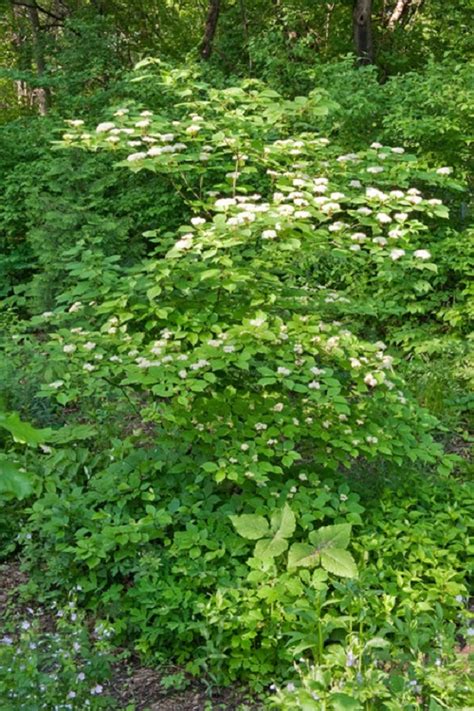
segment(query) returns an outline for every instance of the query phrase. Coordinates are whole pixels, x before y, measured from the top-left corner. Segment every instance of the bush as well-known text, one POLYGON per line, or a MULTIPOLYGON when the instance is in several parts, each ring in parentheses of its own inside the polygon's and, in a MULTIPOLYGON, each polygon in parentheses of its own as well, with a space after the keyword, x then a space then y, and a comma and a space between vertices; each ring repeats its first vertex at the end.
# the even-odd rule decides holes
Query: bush
POLYGON ((286 675, 301 655, 324 666, 331 644, 339 656, 379 638, 399 646, 402 664, 426 652, 439 629, 453 648, 459 605, 452 599, 464 593, 464 547, 448 536, 453 526, 435 504, 437 537, 430 550, 448 549, 450 573, 420 549, 416 515, 406 532, 405 518, 412 516, 392 498, 383 515, 350 539, 367 515, 355 491, 355 472, 376 470, 414 487, 417 467, 446 474, 455 462, 436 441, 438 422, 416 402, 381 334, 395 342, 403 329, 414 329, 405 349, 415 353, 432 303, 439 308, 428 323, 435 332, 444 316, 442 290, 456 267, 436 265, 448 210, 437 195, 460 190, 449 166, 431 167, 400 146, 373 145, 347 154, 311 128, 331 110, 332 101, 321 91, 289 101, 253 80, 231 89, 214 89, 195 74, 145 62, 136 75, 162 103, 152 111, 130 103, 89 131, 80 119, 71 119, 58 147, 94 171, 94 159, 119 165, 112 181, 119 195, 131 179, 162 195, 156 210, 176 209, 177 214, 144 235, 154 250, 136 264, 125 249, 113 250, 113 242, 87 235, 62 252, 65 282, 51 309, 7 327, 3 346, 4 360, 18 365, 9 378, 45 404, 49 428, 29 450, 8 439, 8 456, 26 469, 36 499, 29 499, 21 541, 33 591, 39 595, 80 585, 82 604, 112 621, 120 639, 130 639, 146 658, 181 663, 220 682, 247 678, 257 688, 286 675), (419 560, 432 577, 398 601, 399 589, 409 585, 398 568, 409 559, 408 576, 420 577, 419 560), (396 540, 381 572, 375 554, 394 536, 396 540), (438 603, 430 596, 433 588, 450 596, 438 603), (419 615, 419 636, 412 627, 414 614, 419 615))

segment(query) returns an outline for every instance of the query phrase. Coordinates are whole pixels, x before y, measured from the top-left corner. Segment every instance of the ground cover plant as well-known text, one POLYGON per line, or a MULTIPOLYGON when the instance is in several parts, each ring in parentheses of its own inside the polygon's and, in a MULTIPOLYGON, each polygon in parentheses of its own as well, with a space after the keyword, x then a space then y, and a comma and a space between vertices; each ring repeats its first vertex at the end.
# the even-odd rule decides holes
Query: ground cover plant
MULTIPOLYGON (((119 693, 123 660, 160 670, 162 690, 172 695, 199 684, 208 698, 201 708, 331 709, 470 709, 473 695, 469 666, 474 625, 470 597, 474 497, 469 459, 472 372, 472 228, 470 218, 469 146, 470 80, 454 49, 440 57, 425 38, 423 60, 398 56, 397 22, 406 22, 406 52, 437 26, 430 12, 407 1, 401 15, 373 16, 379 66, 347 56, 342 10, 326 10, 327 38, 316 37, 321 56, 310 61, 314 9, 303 3, 300 16, 289 0, 263 26, 244 3, 210 3, 209 13, 201 52, 206 61, 180 57, 167 32, 183 33, 182 47, 191 48, 197 11, 156 4, 156 22, 165 22, 159 54, 130 64, 148 40, 124 7, 111 4, 102 16, 35 7, 58 15, 62 27, 34 49, 44 65, 30 109, 8 120, 0 131, 1 180, 0 423, 0 554, 24 571, 20 600, 6 611, 0 635, 0 707, 7 709, 154 708, 153 700, 119 693), (244 57, 235 37, 235 17, 246 27, 244 57), (226 38, 233 67, 216 59, 226 38), (89 39, 85 48, 75 50, 75 33, 89 39), (292 82, 284 65, 287 60, 297 67, 292 82)), ((10 76, 31 83, 31 69, 10 76)))

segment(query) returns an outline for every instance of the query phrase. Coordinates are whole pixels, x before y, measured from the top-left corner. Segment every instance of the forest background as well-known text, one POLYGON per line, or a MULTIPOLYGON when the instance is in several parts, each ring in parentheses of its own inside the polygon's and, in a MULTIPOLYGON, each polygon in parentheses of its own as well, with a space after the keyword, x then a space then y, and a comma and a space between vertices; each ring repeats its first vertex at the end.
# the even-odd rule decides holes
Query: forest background
POLYGON ((474 503, 470 460, 473 366, 472 119, 473 115, 472 0, 148 0, 0 0, 0 551, 4 589, 18 571, 20 601, 5 610, 0 639, 0 697, 2 709, 186 708, 187 689, 200 697, 201 708, 353 709, 470 709, 474 703, 468 671, 474 625, 469 601, 474 503), (124 680, 145 666, 156 675, 152 693, 124 680))

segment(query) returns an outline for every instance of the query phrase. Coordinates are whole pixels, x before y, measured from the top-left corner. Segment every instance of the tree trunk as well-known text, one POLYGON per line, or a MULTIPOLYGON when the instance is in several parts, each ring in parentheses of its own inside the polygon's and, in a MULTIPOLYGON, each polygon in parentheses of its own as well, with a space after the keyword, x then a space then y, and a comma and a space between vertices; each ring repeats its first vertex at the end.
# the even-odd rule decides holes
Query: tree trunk
POLYGON ((239 2, 241 13, 243 29, 245 39, 245 43, 248 55, 248 61, 249 71, 252 72, 252 60, 250 52, 250 44, 249 37, 250 39, 249 30, 249 25, 245 2, 244 0, 239 0, 239 2))
POLYGON ((371 20, 372 4, 372 0, 354 0, 353 19, 354 42, 358 58, 359 64, 364 65, 373 63, 374 57, 373 48, 371 20))
MULTIPOLYGON (((25 5, 27 10, 32 29, 33 43, 33 49, 38 77, 41 78, 45 73, 46 68, 44 56, 43 41, 37 5, 33 3, 30 5, 25 5)), ((41 115, 46 115, 50 101, 49 88, 39 86, 34 92, 39 111, 41 115)))
POLYGON ((388 20, 387 25, 389 30, 394 30, 400 20, 409 8, 411 4, 411 0, 398 0, 395 7, 388 20))
POLYGON ((213 50, 213 42, 217 27, 220 10, 220 0, 210 0, 206 22, 203 41, 201 47, 201 55, 203 59, 209 59, 213 50))

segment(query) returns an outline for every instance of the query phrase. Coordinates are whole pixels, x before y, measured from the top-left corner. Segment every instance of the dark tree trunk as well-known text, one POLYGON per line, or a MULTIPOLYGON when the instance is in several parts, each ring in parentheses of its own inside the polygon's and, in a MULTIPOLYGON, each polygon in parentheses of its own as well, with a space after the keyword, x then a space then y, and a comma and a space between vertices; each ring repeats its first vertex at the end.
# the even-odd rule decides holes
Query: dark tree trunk
POLYGON ((354 0, 353 17, 353 23, 354 41, 359 64, 364 65, 373 63, 374 58, 372 34, 371 16, 372 10, 372 0, 354 0))
POLYGON ((210 0, 206 22, 203 41, 201 47, 201 56, 206 60, 210 58, 213 50, 213 42, 217 27, 220 10, 220 0, 210 0))
MULTIPOLYGON (((40 79, 45 76, 46 68, 43 44, 43 38, 39 18, 38 8, 33 1, 30 5, 25 3, 32 30, 34 56, 36 65, 37 74, 40 79)), ((40 114, 45 115, 48 110, 50 102, 50 93, 48 88, 39 86, 35 91, 36 101, 40 114)))

